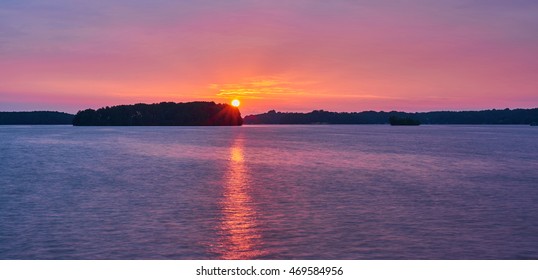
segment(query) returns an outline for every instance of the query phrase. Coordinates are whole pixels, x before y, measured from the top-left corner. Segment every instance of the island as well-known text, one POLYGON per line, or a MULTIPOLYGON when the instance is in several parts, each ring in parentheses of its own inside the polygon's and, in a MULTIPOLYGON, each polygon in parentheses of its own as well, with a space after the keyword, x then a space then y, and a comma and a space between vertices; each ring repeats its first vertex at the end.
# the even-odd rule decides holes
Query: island
POLYGON ((32 111, 28 112, 0 112, 0 125, 71 125, 74 117, 74 115, 66 113, 54 111, 32 111))
POLYGON ((227 104, 218 104, 214 102, 200 102, 175 103, 173 102, 166 102, 151 104, 145 104, 141 103, 132 105, 121 105, 109 107, 104 107, 96 110, 88 109, 78 112, 75 116, 72 123, 75 126, 239 126, 244 123, 238 108, 232 106, 227 104))
POLYGON ((401 118, 395 116, 391 116, 390 118, 389 116, 389 121, 390 125, 395 126, 417 126, 421 124, 419 120, 413 119, 409 117, 405 117, 401 118))

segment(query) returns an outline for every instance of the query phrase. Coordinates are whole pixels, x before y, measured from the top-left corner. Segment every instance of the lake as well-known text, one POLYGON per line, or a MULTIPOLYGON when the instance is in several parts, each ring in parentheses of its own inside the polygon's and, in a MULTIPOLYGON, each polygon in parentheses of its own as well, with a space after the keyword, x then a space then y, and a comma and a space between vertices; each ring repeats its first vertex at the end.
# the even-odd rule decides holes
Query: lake
POLYGON ((527 126, 439 126, 393 127, 386 125, 366 125, 258 126, 250 125, 239 127, 83 127, 61 126, 0 126, 0 259, 538 259, 538 128, 527 126))

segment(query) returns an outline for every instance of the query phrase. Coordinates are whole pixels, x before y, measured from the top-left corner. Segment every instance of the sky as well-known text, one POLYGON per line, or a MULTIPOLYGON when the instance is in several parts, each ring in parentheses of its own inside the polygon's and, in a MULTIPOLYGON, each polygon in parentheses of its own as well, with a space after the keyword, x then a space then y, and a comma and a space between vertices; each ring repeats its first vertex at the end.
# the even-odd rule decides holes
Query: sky
POLYGON ((139 103, 205 101, 228 103, 235 98, 240 98, 242 115, 269 111, 304 112, 319 109, 334 111, 394 110, 409 111, 502 109, 538 107, 538 0, 418 0, 414 1, 358 0, 169 0, 0 0, 0 111, 53 110, 75 113, 79 110, 114 105, 139 103))

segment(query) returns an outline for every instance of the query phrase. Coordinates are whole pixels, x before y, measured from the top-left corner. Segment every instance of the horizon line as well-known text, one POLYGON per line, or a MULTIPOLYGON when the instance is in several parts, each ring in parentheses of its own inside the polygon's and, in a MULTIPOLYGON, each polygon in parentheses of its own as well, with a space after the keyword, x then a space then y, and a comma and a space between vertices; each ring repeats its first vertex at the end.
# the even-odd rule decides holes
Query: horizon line
MULTIPOLYGON (((398 113, 421 113, 444 112, 468 112, 491 111, 518 110, 529 110, 538 109, 538 107, 520 108, 522 107, 512 108, 506 107, 502 109, 495 108, 481 109, 467 109, 459 110, 455 109, 453 110, 447 109, 437 110, 421 111, 389 110, 373 110, 351 111, 331 111, 323 109, 313 109, 309 111, 279 111, 275 109, 271 109, 264 112, 258 113, 246 114, 245 116, 265 114, 273 111, 276 113, 282 113, 286 114, 293 113, 302 113, 302 114, 315 112, 318 111, 332 113, 362 113, 366 112, 385 113, 397 112, 398 113)), ((162 101, 163 102, 151 103, 145 103, 141 102, 132 104, 126 104, 103 106, 97 109, 90 108, 82 109, 78 110, 77 113, 71 113, 63 111, 55 110, 34 110, 12 111, 0 111, 0 113, 21 113, 44 112, 50 112, 63 113, 72 115, 76 115, 78 112, 89 109, 97 110, 102 108, 120 106, 142 104, 148 104, 146 105, 155 104, 166 103, 170 102, 175 103, 182 103, 205 102, 213 102, 217 104, 224 104, 233 105, 226 103, 219 103, 212 101, 192 101, 184 102, 162 101)))

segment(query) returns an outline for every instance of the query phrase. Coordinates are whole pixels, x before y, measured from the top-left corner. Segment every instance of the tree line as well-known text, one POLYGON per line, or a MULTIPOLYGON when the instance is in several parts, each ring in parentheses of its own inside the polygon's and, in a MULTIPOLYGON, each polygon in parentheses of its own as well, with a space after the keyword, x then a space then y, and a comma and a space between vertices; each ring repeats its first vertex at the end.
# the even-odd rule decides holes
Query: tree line
POLYGON ((347 112, 340 113, 321 110, 317 110, 307 113, 296 113, 278 112, 272 110, 262 114, 253 115, 249 115, 244 118, 245 124, 388 124, 390 118, 407 119, 416 121, 422 124, 527 124, 525 125, 538 122, 538 108, 532 109, 515 109, 471 111, 440 111, 411 113, 394 111, 388 112, 381 111, 347 112))
POLYGON ((53 111, 33 111, 31 112, 0 112, 0 125, 68 125, 72 124, 73 119, 74 115, 66 113, 53 111))
POLYGON ((77 112, 73 120, 73 125, 78 126, 219 126, 242 125, 243 120, 238 109, 227 104, 217 104, 213 102, 191 102, 185 103, 163 102, 162 103, 148 104, 121 105, 110 107, 104 107, 97 110, 89 109, 77 112))

